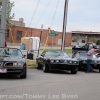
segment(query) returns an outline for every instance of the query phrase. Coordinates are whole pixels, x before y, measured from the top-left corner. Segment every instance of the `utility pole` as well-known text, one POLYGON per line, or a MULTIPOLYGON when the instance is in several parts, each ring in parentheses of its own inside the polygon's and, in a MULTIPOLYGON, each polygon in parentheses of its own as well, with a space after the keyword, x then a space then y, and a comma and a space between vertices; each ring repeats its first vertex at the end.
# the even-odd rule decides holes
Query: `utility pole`
POLYGON ((0 47, 4 47, 5 38, 6 28, 6 20, 7 10, 7 6, 8 0, 2 0, 2 4, 1 17, 1 23, 0 36, 0 47))
POLYGON ((39 53, 41 40, 43 28, 43 24, 42 23, 41 28, 40 38, 38 51, 37 58, 39 55, 39 53))
POLYGON ((65 38, 66 34, 65 36, 66 32, 66 28, 67 22, 67 18, 68 6, 68 0, 65 0, 64 13, 63 24, 63 28, 62 41, 61 50, 64 51, 65 38))

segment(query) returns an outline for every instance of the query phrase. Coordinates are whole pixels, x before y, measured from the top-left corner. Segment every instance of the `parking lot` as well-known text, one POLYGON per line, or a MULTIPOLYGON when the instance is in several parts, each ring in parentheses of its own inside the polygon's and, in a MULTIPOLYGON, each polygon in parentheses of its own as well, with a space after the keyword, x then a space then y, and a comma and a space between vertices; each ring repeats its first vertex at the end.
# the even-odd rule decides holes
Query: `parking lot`
POLYGON ((42 70, 32 69, 28 69, 27 72, 27 78, 25 79, 20 79, 19 77, 15 76, 1 76, 0 79, 0 99, 3 100, 39 100, 100 100, 100 73, 96 72, 92 73, 86 73, 82 71, 77 71, 79 72, 75 75, 76 74, 70 74, 70 72, 62 71, 52 71, 48 73, 44 73, 42 70))

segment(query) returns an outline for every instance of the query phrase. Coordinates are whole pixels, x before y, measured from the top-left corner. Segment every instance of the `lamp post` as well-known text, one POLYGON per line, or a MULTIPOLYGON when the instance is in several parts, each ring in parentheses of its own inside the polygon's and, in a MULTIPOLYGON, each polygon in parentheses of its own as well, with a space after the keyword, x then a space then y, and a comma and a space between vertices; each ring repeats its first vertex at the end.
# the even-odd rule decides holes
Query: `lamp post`
POLYGON ((63 23, 63 27, 62 40, 61 51, 64 51, 65 38, 66 34, 65 36, 66 32, 66 28, 67 22, 67 18, 68 6, 68 0, 65 0, 64 13, 63 23))

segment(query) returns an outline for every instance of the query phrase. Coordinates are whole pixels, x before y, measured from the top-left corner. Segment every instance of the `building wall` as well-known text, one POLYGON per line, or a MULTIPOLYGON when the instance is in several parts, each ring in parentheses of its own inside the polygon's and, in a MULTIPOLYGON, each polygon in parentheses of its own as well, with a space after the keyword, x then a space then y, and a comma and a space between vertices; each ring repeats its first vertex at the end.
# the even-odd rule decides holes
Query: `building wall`
MULTIPOLYGON (((37 29, 25 27, 16 26, 12 26, 12 31, 13 39, 15 43, 21 43, 21 38, 17 38, 17 33, 18 35, 17 31, 21 31, 22 33, 22 37, 32 37, 30 36, 35 37, 40 37, 41 29, 37 29), (27 31, 27 35, 26 33, 27 31)), ((47 39, 47 36, 48 38, 48 42, 47 43, 48 47, 50 45, 52 45, 52 39, 53 41, 53 45, 56 46, 61 46, 61 43, 60 44, 59 45, 58 40, 60 40, 60 43, 62 41, 62 32, 57 32, 58 36, 57 36, 53 38, 50 36, 48 37, 48 30, 46 30, 44 29, 42 33, 41 40, 41 45, 44 45, 47 39)), ((65 42, 65 46, 71 46, 71 39, 72 37, 70 33, 67 33, 66 36, 65 42)), ((9 37, 7 37, 7 42, 12 42, 12 38, 10 33, 9 32, 9 37)))
POLYGON ((25 27, 24 19, 23 18, 19 18, 19 21, 13 20, 10 21, 11 24, 17 26, 25 27))
POLYGON ((99 41, 100 39, 100 34, 95 34, 94 32, 94 35, 91 31, 89 34, 75 33, 72 34, 72 42, 74 42, 85 43, 83 42, 84 40, 86 44, 86 42, 93 42, 96 43, 98 39, 99 41), (88 40, 89 41, 87 41, 87 40, 88 40))

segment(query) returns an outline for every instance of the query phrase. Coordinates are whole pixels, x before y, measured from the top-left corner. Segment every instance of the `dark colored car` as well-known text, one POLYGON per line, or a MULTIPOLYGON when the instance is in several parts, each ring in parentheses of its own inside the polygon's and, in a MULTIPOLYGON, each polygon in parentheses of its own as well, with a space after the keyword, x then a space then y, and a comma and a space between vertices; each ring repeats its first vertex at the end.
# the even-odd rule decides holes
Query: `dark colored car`
MULTIPOLYGON (((77 59, 79 62, 79 68, 78 66, 79 70, 87 69, 87 58, 86 53, 88 53, 84 51, 82 52, 78 52, 73 55, 72 54, 72 58, 77 58, 77 59)), ((92 60, 91 65, 93 68, 94 69, 98 69, 100 73, 100 57, 98 57, 95 55, 93 55, 93 59, 92 60)))
POLYGON ((78 59, 72 58, 66 53, 61 51, 53 50, 45 50, 47 51, 43 51, 42 54, 38 57, 37 57, 36 61, 36 65, 37 69, 41 69, 42 68, 44 72, 46 72, 50 70, 66 70, 71 71, 72 74, 76 74, 78 69, 79 62, 76 60, 78 59))
POLYGON ((95 43, 89 42, 87 43, 83 46, 81 48, 89 50, 87 49, 89 49, 89 45, 92 45, 94 49, 98 49, 98 47, 95 43))
MULTIPOLYGON (((95 44, 96 43, 89 42, 87 43, 83 46, 79 48, 75 48, 75 47, 72 48, 72 52, 73 54, 77 52, 86 51, 90 50, 89 49, 89 45, 92 45, 94 49, 100 49, 100 47, 95 44)), ((96 51, 96 52, 93 53, 95 54, 99 54, 100 52, 96 51)))
POLYGON ((20 75, 20 78, 26 78, 27 74, 27 70, 26 66, 27 68, 25 57, 19 49, 13 48, 0 48, 0 74, 4 74, 2 75, 7 74, 11 74, 20 75))

